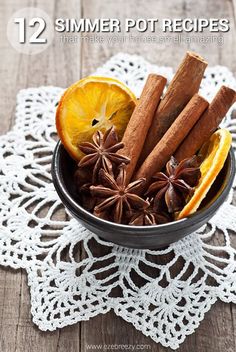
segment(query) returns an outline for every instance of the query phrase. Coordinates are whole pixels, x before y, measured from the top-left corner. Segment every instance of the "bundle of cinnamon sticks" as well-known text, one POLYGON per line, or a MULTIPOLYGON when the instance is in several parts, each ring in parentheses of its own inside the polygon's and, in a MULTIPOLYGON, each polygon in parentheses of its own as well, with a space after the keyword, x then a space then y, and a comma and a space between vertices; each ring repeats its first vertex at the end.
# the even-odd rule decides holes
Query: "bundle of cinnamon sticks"
POLYGON ((133 180, 144 178, 149 182, 154 174, 162 170, 172 155, 179 161, 189 157, 195 154, 217 128, 231 106, 236 100, 236 91, 225 86, 221 87, 210 104, 201 96, 198 93, 207 63, 202 57, 192 52, 187 52, 177 71, 163 96, 163 91, 166 84, 166 78, 159 75, 153 74, 149 75, 138 103, 130 119, 123 137, 124 148, 121 151, 122 155, 127 156, 131 161, 127 167, 126 184, 133 180))

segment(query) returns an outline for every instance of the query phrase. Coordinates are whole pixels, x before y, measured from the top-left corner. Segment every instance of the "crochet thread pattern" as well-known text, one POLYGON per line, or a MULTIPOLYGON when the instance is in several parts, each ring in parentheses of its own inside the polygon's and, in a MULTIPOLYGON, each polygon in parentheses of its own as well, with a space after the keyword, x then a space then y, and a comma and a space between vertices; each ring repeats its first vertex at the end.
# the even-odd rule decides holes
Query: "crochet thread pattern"
MULTIPOLYGON (((17 96, 16 119, 13 129, 0 139, 0 264, 14 268, 23 268, 27 271, 31 297, 31 310, 33 321, 41 330, 52 330, 82 321, 113 309, 116 314, 132 324, 145 335, 150 337, 155 341, 175 349, 196 329, 206 313, 217 300, 236 303, 236 251, 233 247, 231 240, 236 230, 236 208, 233 204, 234 188, 229 197, 214 217, 197 232, 192 234, 162 250, 141 250, 124 248, 104 241, 87 230, 69 215, 62 205, 51 181, 51 158, 56 143, 55 118, 55 110, 63 89, 55 87, 40 87, 21 90, 17 96)), ((173 74, 172 68, 153 66, 141 57, 120 53, 112 58, 103 66, 97 70, 95 74, 116 77, 125 83, 139 96, 148 73, 157 72, 167 77, 169 82, 173 74)), ((216 66, 207 69, 201 88, 201 94, 210 100, 221 85, 225 84, 236 90, 236 81, 232 74, 226 67, 216 66)), ((233 106, 222 124, 231 131, 233 137, 233 146, 236 147, 236 121, 231 115, 233 106)))

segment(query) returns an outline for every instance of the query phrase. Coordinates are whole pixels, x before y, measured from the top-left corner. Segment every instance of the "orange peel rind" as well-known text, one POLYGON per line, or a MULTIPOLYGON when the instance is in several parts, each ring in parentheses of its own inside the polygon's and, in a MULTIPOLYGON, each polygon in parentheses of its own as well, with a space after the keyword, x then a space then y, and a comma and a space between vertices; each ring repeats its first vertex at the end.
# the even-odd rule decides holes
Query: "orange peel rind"
POLYGON ((200 156, 203 161, 200 166, 201 176, 197 186, 195 187, 194 194, 182 210, 178 214, 176 220, 184 218, 194 213, 199 207, 201 203, 206 196, 208 192, 215 180, 217 176, 223 167, 231 146, 232 138, 230 132, 226 129, 219 129, 210 137, 209 141, 204 144, 199 153, 200 156))
POLYGON ((65 92, 61 98, 56 113, 56 126, 58 135, 67 151, 75 160, 79 161, 84 155, 79 148, 79 144, 85 141, 90 141, 94 133, 98 130, 104 132, 113 125, 116 129, 119 139, 121 139, 131 115, 135 107, 137 101, 135 96, 127 86, 121 82, 113 78, 94 76, 89 76, 70 86, 65 92))

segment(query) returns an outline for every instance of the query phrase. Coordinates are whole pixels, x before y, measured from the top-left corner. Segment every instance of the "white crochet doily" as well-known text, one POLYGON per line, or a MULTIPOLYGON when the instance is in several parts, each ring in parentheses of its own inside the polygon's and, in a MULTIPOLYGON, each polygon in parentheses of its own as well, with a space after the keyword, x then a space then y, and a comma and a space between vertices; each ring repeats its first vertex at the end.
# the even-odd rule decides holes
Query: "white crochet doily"
MULTIPOLYGON (((175 349, 196 329, 206 313, 217 299, 227 302, 236 302, 236 252, 232 245, 232 241, 236 228, 236 208, 233 204, 233 189, 218 213, 201 230, 162 250, 132 250, 105 242, 84 228, 65 211, 52 184, 50 171, 52 154, 55 146, 55 109, 63 89, 54 87, 40 87, 21 90, 17 96, 16 119, 13 130, 0 138, 0 263, 5 266, 26 269, 31 296, 33 322, 42 330, 52 330, 84 320, 113 309, 115 313, 157 342, 175 349)), ((118 54, 97 70, 96 74, 114 76, 125 82, 139 96, 148 72, 157 72, 171 79, 173 73, 171 68, 154 66, 147 62, 142 57, 118 54)), ((217 66, 207 69, 201 90, 203 95, 210 99, 222 83, 236 89, 236 81, 232 74, 226 67, 217 66)), ((232 108, 223 124, 231 130, 236 143, 236 121, 231 116, 232 108)))

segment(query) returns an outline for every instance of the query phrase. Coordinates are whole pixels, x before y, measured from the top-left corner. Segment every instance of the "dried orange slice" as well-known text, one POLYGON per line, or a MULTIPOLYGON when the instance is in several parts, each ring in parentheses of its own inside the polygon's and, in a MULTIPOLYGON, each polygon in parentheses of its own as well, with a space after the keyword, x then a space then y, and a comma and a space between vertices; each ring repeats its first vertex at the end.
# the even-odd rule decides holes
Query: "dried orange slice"
POLYGON ((226 159, 232 142, 232 137, 229 131, 225 129, 219 129, 210 137, 209 141, 204 144, 199 153, 199 154, 203 160, 202 164, 200 165, 201 177, 198 184, 195 188, 194 194, 189 201, 178 215, 176 219, 182 219, 195 212, 198 208, 224 165, 226 159))
POLYGON ((83 154, 78 147, 81 142, 90 141, 93 134, 98 130, 104 132, 114 124, 119 138, 122 137, 128 122, 136 104, 136 97, 127 86, 115 79, 104 77, 89 76, 75 83, 66 90, 59 103, 56 114, 56 125, 58 134, 63 144, 71 156, 76 160, 80 160, 83 154))

